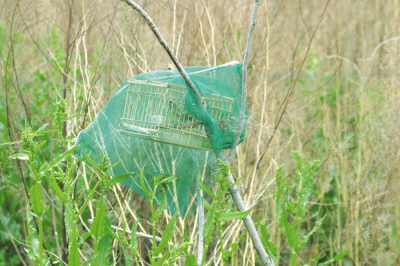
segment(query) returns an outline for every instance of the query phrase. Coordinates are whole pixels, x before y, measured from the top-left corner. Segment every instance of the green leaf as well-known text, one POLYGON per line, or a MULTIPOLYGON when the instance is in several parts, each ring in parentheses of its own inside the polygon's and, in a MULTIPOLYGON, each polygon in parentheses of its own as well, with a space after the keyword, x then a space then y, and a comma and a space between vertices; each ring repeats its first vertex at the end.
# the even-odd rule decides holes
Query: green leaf
POLYGON ((93 220, 90 230, 90 234, 97 240, 103 235, 103 231, 105 216, 105 203, 103 203, 101 207, 98 209, 95 217, 93 220))
POLYGON ((100 170, 101 166, 93 161, 85 152, 85 157, 88 162, 97 169, 100 170))
POLYGON ((55 179, 53 174, 52 172, 52 177, 51 179, 50 186, 55 193, 62 202, 66 203, 67 201, 67 199, 64 193, 60 188, 55 179))
POLYGON ((48 124, 48 123, 44 124, 35 132, 38 133, 44 129, 48 124))
POLYGON ((163 265, 164 262, 168 259, 169 255, 169 250, 167 250, 163 256, 158 261, 154 263, 151 264, 155 266, 159 266, 163 265))
POLYGON ((167 226, 165 230, 162 234, 160 243, 159 245, 154 252, 153 256, 157 256, 168 246, 169 242, 173 235, 174 227, 175 223, 177 218, 178 212, 176 212, 171 219, 167 226))
POLYGON ((108 187, 109 187, 113 186, 122 181, 128 177, 128 175, 133 174, 136 172, 129 172, 124 174, 118 175, 114 177, 105 184, 106 189, 108 187))
POLYGON ((93 263, 96 258, 97 260, 97 255, 94 255, 89 258, 91 259, 86 260, 84 264, 84 266, 91 266, 93 263))
POLYGON ((212 207, 210 203, 209 203, 203 198, 202 197, 202 201, 207 210, 210 211, 212 207))
POLYGON ((217 219, 221 221, 227 221, 241 219, 245 218, 245 217, 251 213, 252 209, 252 208, 245 211, 237 212, 224 213, 218 216, 217 219))
POLYGON ((310 260, 309 263, 308 263, 304 266, 308 266, 313 264, 319 260, 325 257, 325 254, 322 255, 317 257, 316 257, 310 260))
POLYGON ((22 142, 20 139, 19 141, 15 141, 11 142, 0 143, 0 147, 3 146, 11 145, 16 144, 18 144, 22 142))
POLYGON ((51 161, 47 164, 43 165, 40 169, 40 171, 43 175, 44 172, 49 170, 56 166, 63 161, 69 156, 74 153, 74 151, 80 146, 74 146, 69 150, 61 154, 56 157, 51 161))
POLYGON ((27 239, 27 242, 30 247, 28 253, 29 258, 33 260, 34 261, 38 261, 39 259, 39 241, 38 234, 36 230, 33 226, 29 225, 31 233, 30 234, 27 239))
POLYGON ((104 220, 105 226, 103 231, 103 235, 100 239, 98 243, 98 249, 97 266, 109 266, 109 257, 108 257, 111 252, 112 244, 112 240, 113 238, 111 232, 110 232, 105 228, 107 227, 111 227, 111 224, 108 216, 105 216, 105 222, 104 220))
POLYGON ((215 199, 215 195, 211 192, 212 191, 208 189, 200 179, 198 179, 198 183, 200 188, 208 194, 214 199, 215 199))
POLYGON ((69 204, 66 204, 65 207, 64 215, 65 219, 65 224, 67 237, 70 239, 72 238, 73 228, 73 220, 71 216, 69 204))
POLYGON ((69 266, 73 266, 80 265, 80 256, 78 248, 79 248, 77 239, 78 237, 76 230, 73 230, 73 233, 71 239, 70 238, 71 243, 69 251, 68 262, 69 260, 68 264, 69 266))
POLYGON ((136 234, 139 221, 140 220, 136 220, 136 221, 133 226, 131 232, 130 249, 134 257, 138 256, 139 253, 138 248, 138 243, 137 236, 136 234))
POLYGON ((317 264, 319 265, 317 266, 326 266, 331 265, 334 261, 333 257, 332 259, 329 260, 325 262, 317 264))
POLYGON ((213 229, 214 225, 213 221, 214 215, 214 213, 216 209, 216 205, 215 202, 212 206, 212 209, 208 211, 206 217, 204 225, 203 236, 206 240, 208 234, 212 234, 213 229))
POLYGON ((338 254, 334 257, 334 261, 340 261, 343 257, 348 255, 350 254, 350 250, 349 250, 342 252, 338 254))
POLYGON ((46 140, 45 140, 43 141, 37 145, 36 146, 34 149, 35 151, 40 149, 44 144, 45 146, 46 140))
POLYGON ((186 260, 184 266, 197 266, 197 260, 195 255, 193 254, 190 254, 186 255, 186 260))
POLYGON ((90 236, 91 236, 89 232, 84 233, 82 236, 81 235, 78 245, 79 243, 79 246, 83 245, 90 236))
POLYGON ((81 215, 86 206, 90 200, 92 196, 101 182, 100 180, 95 186, 87 197, 84 203, 79 210, 78 215, 78 216, 81 215))
POLYGON ((123 249, 123 252, 125 261, 125 265, 133 265, 133 259, 130 254, 126 249, 123 249))
POLYGON ((39 181, 37 184, 32 187, 29 193, 30 197, 31 208, 38 216, 42 215, 44 208, 42 201, 41 194, 41 187, 39 181))
POLYGON ((162 198, 160 202, 159 206, 156 211, 154 215, 154 217, 152 217, 153 221, 156 221, 161 217, 162 213, 165 208, 165 198, 164 194, 162 194, 162 198))
POLYGON ((324 220, 327 215, 326 213, 322 218, 318 220, 313 228, 307 235, 303 236, 302 240, 297 250, 301 248, 304 244, 308 242, 309 238, 315 233, 322 224, 324 220))
POLYGON ((151 199, 152 195, 146 188, 146 186, 144 180, 144 167, 143 167, 140 173, 140 185, 143 191, 148 198, 151 199))
POLYGON ((36 136, 37 136, 49 133, 55 133, 59 131, 55 130, 50 130, 48 131, 43 131, 39 133, 41 134, 36 134, 36 136))
POLYGON ((229 188, 233 187, 234 186, 240 182, 244 177, 248 175, 249 174, 245 174, 240 177, 239 178, 239 179, 234 182, 233 182, 229 184, 229 188))
POLYGON ((285 229, 284 231, 284 235, 287 236, 289 245, 294 249, 296 249, 297 243, 296 245, 295 235, 295 231, 294 227, 290 224, 288 223, 287 218, 288 215, 286 211, 282 214, 284 215, 283 224, 285 229))
POLYGON ((11 156, 10 158, 13 159, 28 160, 29 160, 29 155, 25 153, 18 153, 16 154, 11 156))
POLYGON ((176 177, 177 176, 170 176, 168 177, 163 179, 158 183, 160 184, 169 183, 180 178, 176 177))
POLYGON ((268 234, 267 230, 266 225, 261 225, 260 230, 261 228, 261 239, 263 243, 267 250, 268 254, 274 258, 276 258, 278 253, 278 247, 275 246, 273 242, 269 241, 268 234))
POLYGON ((77 114, 79 115, 75 115, 71 117, 66 118, 65 122, 66 121, 77 117, 81 117, 85 115, 83 114, 77 114))
POLYGON ((121 161, 122 160, 118 160, 117 162, 107 167, 109 169, 113 168, 114 167, 120 163, 121 161))

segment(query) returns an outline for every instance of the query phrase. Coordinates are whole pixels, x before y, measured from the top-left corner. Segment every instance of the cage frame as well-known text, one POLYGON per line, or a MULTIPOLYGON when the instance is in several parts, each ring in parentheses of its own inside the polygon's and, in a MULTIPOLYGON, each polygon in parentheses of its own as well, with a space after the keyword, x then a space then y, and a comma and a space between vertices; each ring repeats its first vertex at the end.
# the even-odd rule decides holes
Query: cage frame
MULTIPOLYGON (((212 151, 212 148, 204 129, 204 124, 188 113, 184 110, 186 98, 188 91, 186 87, 166 82, 128 79, 128 83, 127 94, 124 107, 123 115, 120 122, 119 130, 120 134, 134 136, 142 139, 194 149, 212 151)), ((212 118, 219 123, 219 125, 229 122, 230 116, 234 110, 234 98, 229 97, 213 93, 202 97, 208 112, 212 118)))

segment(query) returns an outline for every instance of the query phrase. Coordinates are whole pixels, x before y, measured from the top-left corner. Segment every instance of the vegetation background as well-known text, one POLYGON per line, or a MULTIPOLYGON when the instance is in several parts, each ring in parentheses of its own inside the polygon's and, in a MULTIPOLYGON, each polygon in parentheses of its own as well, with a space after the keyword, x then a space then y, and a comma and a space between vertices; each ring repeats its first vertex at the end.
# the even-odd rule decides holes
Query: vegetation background
MULTIPOLYGON (((249 119, 246 140, 239 146, 233 163, 235 176, 247 175, 238 186, 248 206, 254 208, 252 218, 267 226, 271 238, 276 239, 277 231, 274 225, 275 203, 272 193, 277 166, 284 165, 283 176, 290 179, 294 178, 295 166, 291 149, 321 161, 321 168, 314 189, 321 193, 312 197, 302 228, 304 232, 310 231, 316 220, 327 214, 322 226, 303 249, 300 258, 305 263, 317 255, 326 254, 328 258, 347 249, 352 252, 337 265, 400 265, 400 134, 400 101, 399 90, 400 68, 400 0, 331 1, 316 33, 297 84, 291 95, 289 91, 303 60, 313 32, 321 18, 326 1, 262 0, 259 7, 248 69, 249 119), (277 123, 287 100, 288 106, 278 127, 277 123)), ((70 115, 85 114, 66 122, 66 134, 75 136, 90 123, 115 89, 129 77, 152 70, 165 69, 170 60, 142 19, 127 5, 117 0, 83 1, 1 0, 0 5, 0 63, 1 67, 0 118, 0 143, 21 139, 21 131, 29 127, 38 128, 47 122, 52 130, 57 99, 67 98, 70 115)), ((138 2, 150 15, 184 66, 221 64, 243 58, 252 9, 254 1, 160 0, 138 2)), ((23 180, 29 188, 33 183, 28 165, 8 158, 21 149, 18 145, 0 147, 0 238, 0 265, 22 265, 19 255, 28 262, 26 251, 28 202, 23 180)), ((149 230, 149 204, 134 192, 118 185, 106 197, 116 214, 111 224, 121 227, 121 214, 127 215, 131 227, 137 216, 141 216, 140 229, 149 230)), ((45 196, 45 205, 52 208, 44 218, 46 243, 56 255, 61 244, 61 202, 52 193, 45 196)), ((234 255, 233 265, 255 265, 257 258, 250 239, 246 234, 234 255)), ((196 237, 196 214, 178 221, 174 241, 182 238, 185 227, 194 242, 196 237)), ((64 151, 62 145, 48 134, 42 156, 49 159, 64 151)), ((227 245, 238 240, 244 223, 236 221, 229 224, 224 233, 227 245)), ((111 258, 117 266, 124 262, 118 259, 119 243, 114 241, 111 258)), ((282 242, 281 265, 289 264, 290 252, 282 242)), ((221 260, 217 245, 210 255, 210 264, 216 264, 221 260)), ((149 240, 140 239, 140 248, 143 257, 149 240)), ((87 166, 80 165, 80 171, 86 174, 87 166)), ((87 219, 93 218, 88 211, 87 219)))

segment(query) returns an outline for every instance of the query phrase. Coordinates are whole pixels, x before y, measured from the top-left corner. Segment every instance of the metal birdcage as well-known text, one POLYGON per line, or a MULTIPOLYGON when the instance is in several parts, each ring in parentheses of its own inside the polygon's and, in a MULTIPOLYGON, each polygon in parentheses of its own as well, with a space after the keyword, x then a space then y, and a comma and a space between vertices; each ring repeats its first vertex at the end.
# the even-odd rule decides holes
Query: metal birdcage
MULTIPOLYGON (((211 146, 205 132, 203 124, 185 110, 185 99, 187 92, 186 87, 168 83, 156 82, 152 81, 150 82, 132 79, 128 81, 129 86, 124 109, 124 113, 120 123, 120 132, 149 140, 191 148, 203 150, 211 150, 211 146)), ((205 102, 207 110, 211 116, 219 123, 220 127, 227 124, 233 111, 234 99, 216 94, 212 94, 202 98, 205 102)))

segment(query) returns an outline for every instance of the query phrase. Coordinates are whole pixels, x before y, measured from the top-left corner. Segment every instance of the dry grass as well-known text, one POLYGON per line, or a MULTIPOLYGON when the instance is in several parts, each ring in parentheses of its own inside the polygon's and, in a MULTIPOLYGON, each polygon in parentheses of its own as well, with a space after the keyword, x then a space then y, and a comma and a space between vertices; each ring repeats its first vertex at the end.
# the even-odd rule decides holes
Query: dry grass
MULTIPOLYGON (((303 58, 312 33, 319 20, 325 5, 325 1, 298 1, 270 0, 261 2, 250 56, 249 83, 249 127, 245 142, 239 146, 234 163, 237 175, 250 174, 238 187, 249 206, 254 206, 253 218, 259 217, 260 221, 270 223, 274 215, 274 202, 267 186, 274 186, 274 176, 277 165, 286 164, 285 172, 288 177, 293 177, 293 162, 290 150, 296 150, 324 163, 316 184, 321 195, 315 198, 310 210, 329 214, 324 227, 302 254, 305 263, 311 258, 322 253, 332 256, 337 253, 348 249, 352 250, 348 260, 339 265, 399 265, 400 200, 399 196, 400 136, 400 99, 398 94, 400 71, 400 0, 331 1, 313 42, 310 53, 282 121, 277 131, 273 131, 289 88, 293 81, 303 58), (273 133, 272 142, 268 146, 267 141, 273 133)), ((3 0, 0 6, 0 25, 3 29, 1 59, 3 76, 8 57, 10 74, 9 86, 12 129, 15 139, 26 125, 22 122, 26 116, 33 121, 47 122, 46 113, 34 103, 43 100, 42 107, 50 107, 56 97, 61 97, 65 87, 70 103, 70 110, 77 114, 87 111, 86 124, 79 117, 68 123, 68 132, 75 135, 92 120, 111 94, 126 78, 148 71, 166 68, 169 59, 143 21, 126 5, 116 0, 90 1, 73 1, 68 73, 64 72, 69 17, 67 1, 17 1, 3 0), (18 36, 13 45, 15 54, 9 53, 14 33, 18 36), (21 98, 26 103, 28 112, 24 110, 21 98), (62 72, 69 77, 64 84, 62 72), (40 93, 31 88, 42 87, 40 93)), ((165 39, 173 48, 184 66, 197 65, 220 64, 235 60, 242 60, 252 8, 252 1, 163 1, 139 1, 154 19, 165 39)), ((136 209, 146 217, 146 203, 130 190, 126 196, 119 185, 109 202, 117 201, 116 215, 131 222, 137 219, 136 209)), ((254 265, 256 258, 249 237, 237 252, 234 265, 254 265)), ((175 241, 181 238, 185 224, 193 240, 196 215, 180 221, 175 241)), ((228 244, 238 238, 242 222, 234 222, 224 232, 228 244)), ((308 216, 303 228, 308 231, 315 218, 308 216)), ((217 264, 220 259, 217 246, 210 263, 217 264)), ((21 195, 21 206, 25 206, 22 189, 10 188, 21 195)), ((141 227, 145 232, 150 226, 142 221, 141 227)), ((1 128, 2 138, 6 139, 6 130, 1 128)), ((271 223, 271 235, 276 233, 271 223)), ((24 239, 22 225, 20 241, 24 239)), ((21 208, 21 214, 24 218, 25 208, 21 208)))

